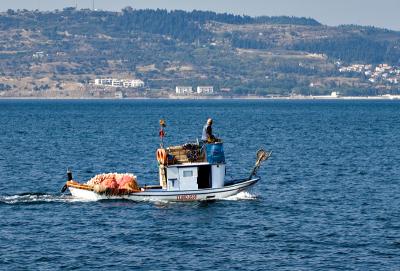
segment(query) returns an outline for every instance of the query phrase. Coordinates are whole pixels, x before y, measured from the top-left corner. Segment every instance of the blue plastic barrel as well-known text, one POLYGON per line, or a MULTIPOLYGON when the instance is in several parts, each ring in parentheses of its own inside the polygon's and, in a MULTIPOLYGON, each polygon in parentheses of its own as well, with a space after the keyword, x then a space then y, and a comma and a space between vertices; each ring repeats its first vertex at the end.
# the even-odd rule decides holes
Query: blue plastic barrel
POLYGON ((212 164, 225 163, 225 159, 223 147, 223 143, 213 143, 211 144, 206 144, 206 151, 207 161, 212 164))

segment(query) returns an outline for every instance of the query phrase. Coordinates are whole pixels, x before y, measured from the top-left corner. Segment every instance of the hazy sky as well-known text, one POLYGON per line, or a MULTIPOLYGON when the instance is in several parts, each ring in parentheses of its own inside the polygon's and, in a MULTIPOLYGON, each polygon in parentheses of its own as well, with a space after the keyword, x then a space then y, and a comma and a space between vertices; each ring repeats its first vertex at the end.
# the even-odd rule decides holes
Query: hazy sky
MULTIPOLYGON (((256 15, 282 15, 312 17, 325 24, 331 25, 346 24, 352 24, 371 25, 393 29, 400 30, 400 0, 288 0, 94 0, 95 8, 109 10, 119 10, 124 7, 131 6, 134 8, 159 8, 193 10, 191 9, 210 10, 239 14, 256 15)), ((92 0, 4 0, 0 0, 0 9, 4 11, 8 9, 35 9, 46 10, 61 9, 67 6, 75 6, 76 1, 78 4, 78 8, 92 8, 92 0)))

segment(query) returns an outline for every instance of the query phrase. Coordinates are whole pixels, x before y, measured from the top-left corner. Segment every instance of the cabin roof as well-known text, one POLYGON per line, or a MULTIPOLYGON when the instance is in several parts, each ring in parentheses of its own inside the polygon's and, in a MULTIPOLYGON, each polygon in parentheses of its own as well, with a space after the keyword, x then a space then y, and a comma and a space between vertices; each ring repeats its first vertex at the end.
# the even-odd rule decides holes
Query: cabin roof
POLYGON ((197 166, 208 165, 212 165, 211 163, 207 162, 192 162, 194 163, 189 162, 187 163, 176 164, 168 165, 167 168, 176 167, 190 167, 197 166))

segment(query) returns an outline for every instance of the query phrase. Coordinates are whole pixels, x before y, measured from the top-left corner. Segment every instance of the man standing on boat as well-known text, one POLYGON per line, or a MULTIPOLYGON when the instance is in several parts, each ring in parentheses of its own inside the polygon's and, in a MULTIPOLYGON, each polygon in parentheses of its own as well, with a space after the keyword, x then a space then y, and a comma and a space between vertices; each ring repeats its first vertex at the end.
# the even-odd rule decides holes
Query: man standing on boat
POLYGON ((204 125, 202 135, 202 141, 206 143, 211 143, 216 141, 216 139, 214 135, 212 133, 212 125, 213 121, 210 117, 207 121, 206 125, 204 125))

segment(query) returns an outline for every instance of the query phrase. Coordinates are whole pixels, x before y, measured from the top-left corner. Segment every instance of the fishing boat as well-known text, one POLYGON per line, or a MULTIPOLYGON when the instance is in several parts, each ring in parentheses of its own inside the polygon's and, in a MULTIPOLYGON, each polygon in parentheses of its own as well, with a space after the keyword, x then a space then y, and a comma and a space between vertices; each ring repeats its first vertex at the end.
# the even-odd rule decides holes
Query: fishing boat
POLYGON ((162 137, 165 135, 162 128, 160 132, 161 142, 160 147, 156 152, 156 158, 158 162, 159 172, 159 185, 145 185, 141 186, 137 184, 135 178, 133 185, 126 187, 111 186, 103 187, 100 182, 79 183, 73 180, 72 173, 68 172, 68 179, 62 190, 62 193, 68 188, 73 197, 88 200, 123 199, 137 201, 206 201, 222 199, 235 195, 250 188, 260 180, 256 173, 262 162, 268 159, 272 154, 260 148, 256 155, 256 162, 248 178, 237 179, 233 180, 226 180, 226 167, 225 156, 223 148, 223 141, 206 143, 200 142, 183 144, 179 146, 163 147, 163 142, 162 137))

